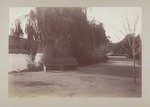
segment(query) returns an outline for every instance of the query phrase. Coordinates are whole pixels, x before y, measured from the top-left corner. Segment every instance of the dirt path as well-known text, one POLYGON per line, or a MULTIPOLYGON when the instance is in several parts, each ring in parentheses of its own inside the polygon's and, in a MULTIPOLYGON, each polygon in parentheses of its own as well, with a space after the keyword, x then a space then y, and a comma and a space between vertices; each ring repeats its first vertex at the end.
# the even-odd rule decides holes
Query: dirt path
POLYGON ((121 57, 110 57, 109 61, 107 63, 97 64, 81 67, 77 70, 67 71, 59 72, 61 71, 40 72, 25 72, 19 73, 9 74, 9 96, 12 97, 35 97, 39 96, 56 97, 140 97, 141 95, 141 90, 140 67, 137 67, 138 77, 138 82, 137 84, 133 84, 132 73, 132 66, 130 65, 130 61, 125 58, 121 57))

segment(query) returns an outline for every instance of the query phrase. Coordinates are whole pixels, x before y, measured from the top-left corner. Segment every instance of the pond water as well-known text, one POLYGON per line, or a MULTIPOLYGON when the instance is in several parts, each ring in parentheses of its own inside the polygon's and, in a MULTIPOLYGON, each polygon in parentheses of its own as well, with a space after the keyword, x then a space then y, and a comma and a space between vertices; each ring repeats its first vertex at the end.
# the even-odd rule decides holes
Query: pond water
MULTIPOLYGON (((16 71, 23 70, 27 68, 28 60, 29 60, 29 56, 26 54, 9 54, 9 71, 7 72, 16 71)), ((41 59, 41 58, 43 54, 41 53, 37 53, 35 59, 35 63, 38 64, 41 59)))

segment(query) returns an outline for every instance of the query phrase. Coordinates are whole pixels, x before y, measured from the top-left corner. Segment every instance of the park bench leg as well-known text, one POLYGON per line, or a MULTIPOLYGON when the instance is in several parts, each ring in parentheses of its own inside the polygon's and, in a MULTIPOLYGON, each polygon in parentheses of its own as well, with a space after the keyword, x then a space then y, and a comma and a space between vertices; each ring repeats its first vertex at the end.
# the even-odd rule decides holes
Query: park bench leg
POLYGON ((46 72, 46 66, 44 64, 43 67, 44 72, 46 72))

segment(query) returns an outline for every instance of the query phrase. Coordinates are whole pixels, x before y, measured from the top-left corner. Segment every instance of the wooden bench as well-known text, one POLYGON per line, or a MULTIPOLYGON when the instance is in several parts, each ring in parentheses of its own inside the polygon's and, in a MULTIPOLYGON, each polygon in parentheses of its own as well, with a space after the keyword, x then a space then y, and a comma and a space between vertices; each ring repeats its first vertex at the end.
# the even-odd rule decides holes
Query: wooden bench
POLYGON ((56 59, 52 59, 47 63, 44 64, 43 68, 45 72, 48 70, 57 70, 60 69, 58 70, 69 69, 76 69, 77 67, 77 62, 75 58, 64 58, 60 59, 58 58, 56 59))

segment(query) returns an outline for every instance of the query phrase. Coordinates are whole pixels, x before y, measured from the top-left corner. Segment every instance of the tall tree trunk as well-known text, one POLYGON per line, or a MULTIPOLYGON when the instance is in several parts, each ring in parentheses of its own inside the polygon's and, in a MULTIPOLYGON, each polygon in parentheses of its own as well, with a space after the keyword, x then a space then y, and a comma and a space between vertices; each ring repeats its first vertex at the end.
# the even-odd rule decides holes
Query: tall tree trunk
POLYGON ((136 76, 135 63, 135 50, 133 48, 133 74, 134 84, 136 84, 136 76))

